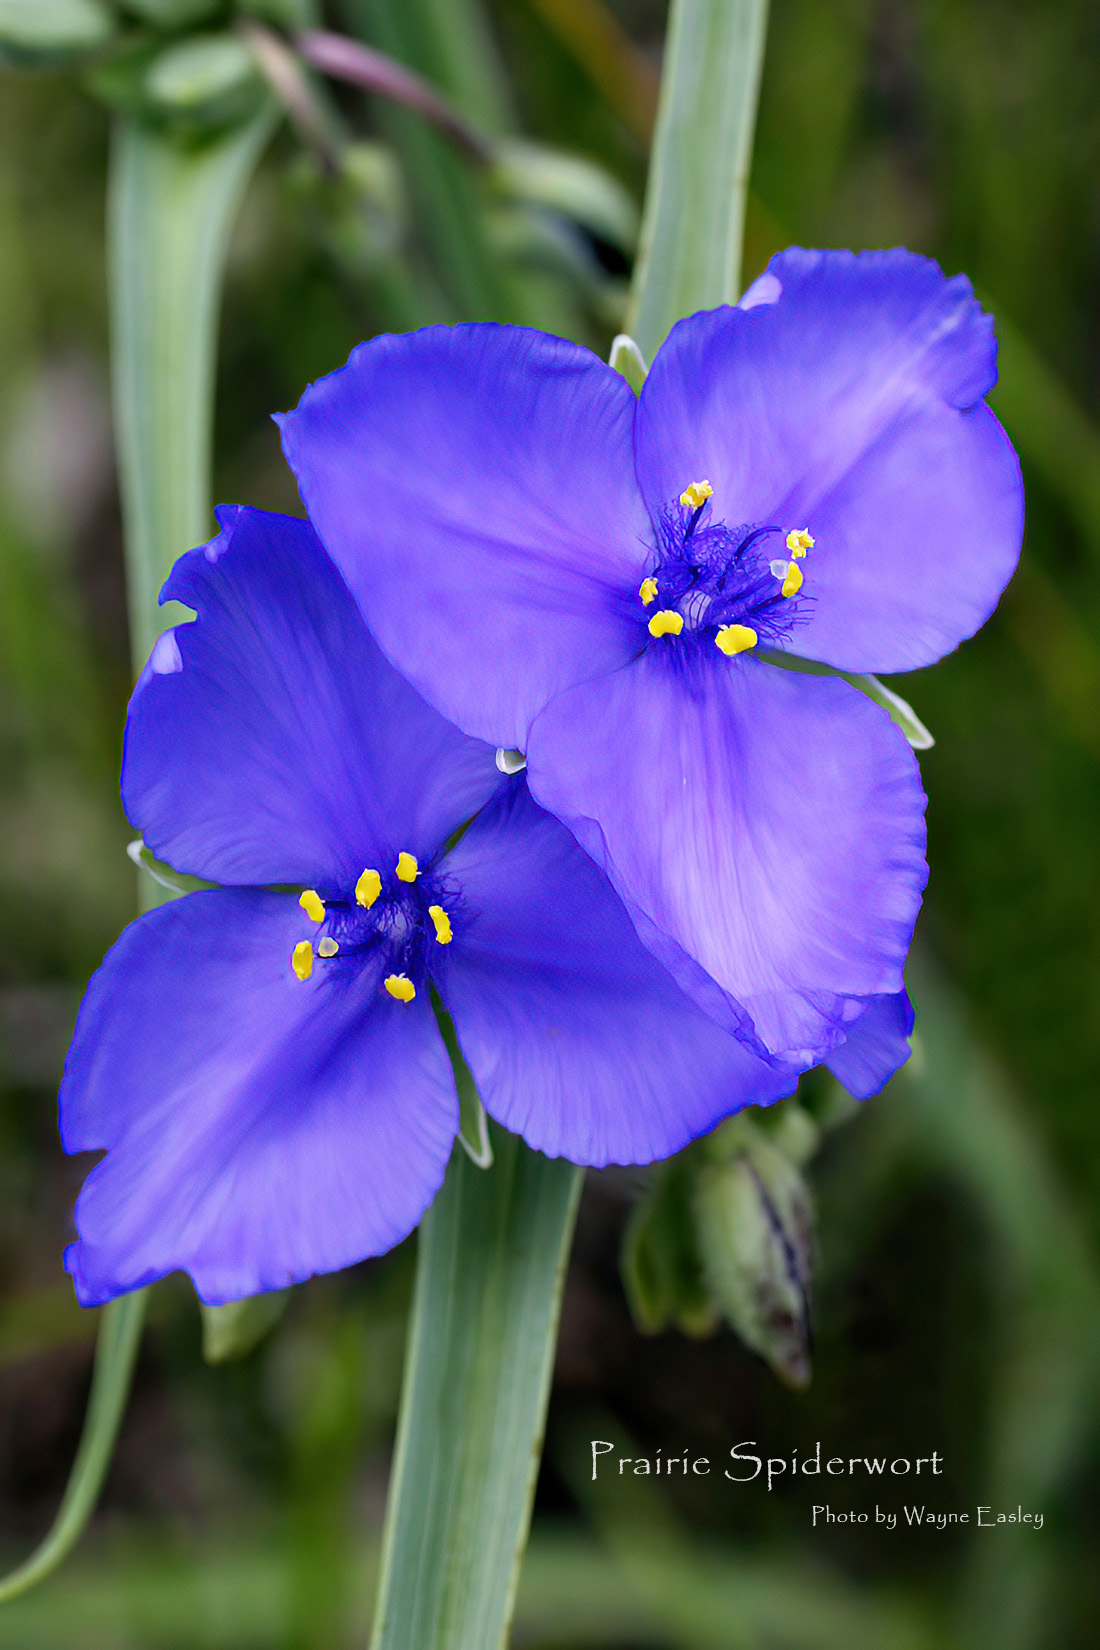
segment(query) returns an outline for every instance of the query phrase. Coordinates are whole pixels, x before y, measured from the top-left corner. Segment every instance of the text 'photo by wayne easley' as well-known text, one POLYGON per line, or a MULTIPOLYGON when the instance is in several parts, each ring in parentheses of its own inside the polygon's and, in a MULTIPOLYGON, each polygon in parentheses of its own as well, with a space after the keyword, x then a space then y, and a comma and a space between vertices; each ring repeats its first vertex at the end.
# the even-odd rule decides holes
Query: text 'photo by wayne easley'
MULTIPOLYGON (((797 1449, 788 1456, 762 1457, 754 1453, 756 1440, 745 1440, 729 1448, 730 1464, 721 1466, 722 1475, 733 1483, 747 1483, 761 1479, 770 1493, 778 1480, 799 1476, 876 1477, 942 1476, 944 1458, 937 1450, 918 1457, 830 1456, 823 1460, 821 1442, 800 1460, 797 1449)), ((654 1456, 617 1456, 612 1441, 590 1440, 592 1479, 596 1481, 601 1467, 618 1475, 707 1476, 718 1468, 707 1457, 690 1453, 670 1454, 659 1449, 654 1456)), ((948 1526, 973 1523, 980 1527, 1027 1525, 1037 1530, 1043 1529, 1044 1513, 1024 1512, 1021 1506, 1010 1512, 997 1512, 989 1506, 978 1506, 972 1519, 969 1512, 937 1512, 922 1504, 902 1507, 903 1527, 930 1525, 942 1530, 948 1526)), ((899 1513, 880 1509, 876 1503, 873 1515, 865 1511, 835 1510, 826 1504, 812 1507, 813 1523, 876 1523, 892 1530, 899 1526, 899 1513)))

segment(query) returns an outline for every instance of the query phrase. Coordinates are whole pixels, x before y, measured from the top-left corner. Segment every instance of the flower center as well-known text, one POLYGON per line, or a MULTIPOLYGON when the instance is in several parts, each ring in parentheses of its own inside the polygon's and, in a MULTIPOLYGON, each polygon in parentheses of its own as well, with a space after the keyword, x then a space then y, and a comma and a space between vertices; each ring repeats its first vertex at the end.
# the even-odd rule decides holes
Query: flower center
POLYGON ((396 1001, 410 1003, 428 978, 434 946, 450 945, 454 937, 453 922, 460 904, 459 894, 434 872, 422 872, 414 855, 402 851, 389 878, 370 866, 362 871, 353 889, 322 893, 307 888, 298 899, 305 916, 319 928, 312 938, 301 939, 293 949, 291 961, 295 975, 303 982, 311 977, 315 957, 327 963, 335 959, 345 962, 383 951, 383 989, 396 1001))
POLYGON ((657 563, 637 592, 644 608, 655 607, 647 626, 653 639, 707 636, 728 657, 757 646, 781 643, 807 615, 808 598, 798 596, 805 580, 800 563, 816 542, 804 527, 786 532, 786 556, 775 556, 774 539, 783 535, 779 525, 744 525, 732 527, 713 518, 711 503, 714 491, 708 481, 693 481, 661 513, 657 537, 657 563))

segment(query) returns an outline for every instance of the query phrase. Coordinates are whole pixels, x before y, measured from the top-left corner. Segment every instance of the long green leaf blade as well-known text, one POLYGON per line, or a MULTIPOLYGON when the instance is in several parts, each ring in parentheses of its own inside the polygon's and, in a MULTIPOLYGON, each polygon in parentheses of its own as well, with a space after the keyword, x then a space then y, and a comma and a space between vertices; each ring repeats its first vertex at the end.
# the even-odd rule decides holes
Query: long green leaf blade
POLYGON ((625 328, 650 360, 674 323, 695 310, 733 301, 738 294, 744 215, 767 16, 767 0, 675 0, 671 8, 665 67, 633 295, 625 328))
POLYGON ((82 1435, 65 1493, 54 1524, 35 1553, 0 1582, 0 1604, 30 1590, 56 1569, 76 1544, 96 1504, 111 1457, 125 1407, 145 1315, 147 1292, 142 1289, 112 1301, 102 1309, 91 1392, 82 1435))
POLYGON ((222 278, 230 232, 241 197, 274 122, 274 111, 267 111, 202 147, 190 147, 128 119, 119 120, 113 134, 108 202, 114 414, 127 553, 127 572, 133 654, 137 665, 145 659, 160 630, 182 618, 183 610, 157 610, 158 592, 176 556, 210 537, 210 475, 216 338, 222 278))
MULTIPOLYGON (((157 612, 158 591, 175 556, 207 537, 216 334, 221 284, 230 229, 245 186, 273 124, 274 111, 267 111, 214 142, 191 149, 132 121, 120 120, 114 132, 108 202, 114 419, 123 509, 133 659, 140 666, 160 629, 181 615, 157 612)), ((101 1316, 92 1389, 82 1438, 58 1517, 38 1551, 0 1584, 0 1601, 29 1590, 59 1565, 78 1540, 99 1496, 127 1399, 146 1302, 144 1290, 109 1303, 101 1316)), ((157 861, 143 859, 138 859, 157 876, 157 861)), ((172 882, 169 893, 184 891, 172 882)))
POLYGON ((533 1493, 565 1267, 582 1177, 580 1168, 535 1153, 520 1140, 492 1124, 493 1165, 482 1170, 460 1149, 455 1150, 443 1188, 421 1225, 419 1262, 386 1535, 382 1585, 371 1650, 497 1650, 506 1640, 533 1493))

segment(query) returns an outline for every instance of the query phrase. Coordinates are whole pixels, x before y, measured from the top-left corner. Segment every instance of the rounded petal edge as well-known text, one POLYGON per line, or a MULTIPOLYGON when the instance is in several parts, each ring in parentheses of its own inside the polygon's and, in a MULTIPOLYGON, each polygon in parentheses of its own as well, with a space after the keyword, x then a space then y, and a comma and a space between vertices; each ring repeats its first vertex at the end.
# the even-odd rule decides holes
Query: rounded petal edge
POLYGON ((396 1004, 381 991, 377 967, 350 972, 317 966, 306 981, 296 977, 290 955, 308 924, 292 896, 235 889, 189 895, 145 915, 124 932, 89 985, 66 1063, 60 1098, 62 1138, 66 1151, 107 1151, 90 1173, 76 1205, 78 1240, 65 1255, 82 1303, 94 1305, 180 1269, 189 1273, 201 1298, 213 1305, 286 1285, 384 1251, 411 1231, 442 1180, 459 1120, 452 1071, 428 1003, 396 1004))
POLYGON ((633 475, 634 394, 621 377, 587 349, 527 328, 463 324, 375 338, 356 348, 346 366, 309 386, 295 411, 278 416, 285 451, 313 524, 345 577, 379 643, 401 671, 438 708, 466 731, 504 748, 524 748, 529 721, 553 693, 621 661, 636 645, 636 588, 644 563, 647 520, 633 475))
POLYGON ((982 311, 965 276, 946 277, 932 261, 908 252, 814 252, 795 247, 775 258, 737 307, 700 313, 677 324, 657 355, 638 404, 637 460, 640 485, 653 516, 684 484, 684 476, 708 476, 713 488, 712 512, 729 524, 775 522, 784 532, 804 528, 815 542, 804 563, 806 620, 786 646, 845 671, 894 672, 930 664, 971 635, 991 614, 1018 561, 1023 525, 1022 481, 1011 443, 982 399, 996 380, 996 345, 991 318, 982 311))

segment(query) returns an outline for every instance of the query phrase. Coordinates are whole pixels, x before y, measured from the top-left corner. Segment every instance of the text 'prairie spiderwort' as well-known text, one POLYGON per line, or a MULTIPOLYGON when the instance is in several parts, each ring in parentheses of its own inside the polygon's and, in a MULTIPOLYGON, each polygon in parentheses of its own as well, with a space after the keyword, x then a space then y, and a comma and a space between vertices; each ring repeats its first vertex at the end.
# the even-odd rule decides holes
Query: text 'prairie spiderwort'
MULTIPOLYGON (((221 884, 150 911, 124 933, 88 987, 60 1093, 62 1133, 68 1151, 106 1150, 77 1201, 78 1240, 65 1257, 82 1301, 90 1305, 183 1267, 205 1300, 217 1303, 286 1284, 387 1249, 413 1227, 441 1182, 458 1126, 457 1091, 430 1000, 433 983, 448 1010, 488 1112, 540 1150, 585 1164, 647 1161, 669 1154, 740 1106, 790 1093, 797 1073, 724 1032, 686 996, 644 946, 608 881, 557 820, 531 802, 523 775, 501 776, 492 748, 443 720, 386 662, 307 522, 234 507, 219 512, 220 536, 179 560, 162 594, 196 608, 199 617, 161 636, 130 702, 122 780, 127 813, 153 852, 180 871, 221 884)), ((888 1001, 868 1013, 843 1078, 877 1087, 905 1055, 905 1007, 888 1001)))
POLYGON ((615 885, 645 942, 710 1014, 785 1058, 807 1063, 838 1047, 868 1003, 896 996, 925 878, 923 797, 915 758, 885 713, 839 677, 778 668, 760 655, 788 652, 849 673, 905 671, 936 660, 985 621, 1016 564, 1022 529, 1022 488, 1013 448, 983 399, 995 380, 995 337, 967 282, 906 251, 855 255, 791 250, 775 258, 739 304, 680 321, 658 353, 640 395, 586 349, 529 330, 495 326, 439 327, 361 345, 345 368, 312 386, 283 424, 284 446, 313 523, 389 657, 438 709, 471 734, 526 752, 531 795, 566 823, 615 885))

